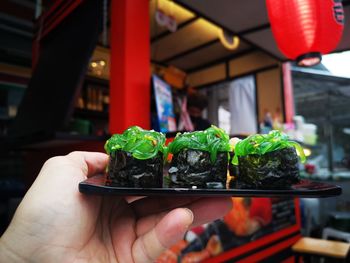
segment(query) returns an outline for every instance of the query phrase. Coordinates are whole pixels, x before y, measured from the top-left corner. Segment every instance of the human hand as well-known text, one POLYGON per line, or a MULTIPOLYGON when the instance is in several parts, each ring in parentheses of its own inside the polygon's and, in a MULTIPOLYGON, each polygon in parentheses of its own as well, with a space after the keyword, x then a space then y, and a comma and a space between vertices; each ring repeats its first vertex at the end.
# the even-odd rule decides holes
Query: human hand
POLYGON ((151 197, 135 200, 130 198, 91 196, 81 194, 78 190, 78 183, 95 174, 104 170, 108 162, 108 156, 102 153, 74 152, 64 156, 51 158, 44 165, 35 181, 20 204, 10 225, 0 240, 0 262, 108 262, 132 262, 139 263, 152 262, 167 248, 179 241, 189 227, 205 223, 221 217, 232 208, 230 198, 151 197))

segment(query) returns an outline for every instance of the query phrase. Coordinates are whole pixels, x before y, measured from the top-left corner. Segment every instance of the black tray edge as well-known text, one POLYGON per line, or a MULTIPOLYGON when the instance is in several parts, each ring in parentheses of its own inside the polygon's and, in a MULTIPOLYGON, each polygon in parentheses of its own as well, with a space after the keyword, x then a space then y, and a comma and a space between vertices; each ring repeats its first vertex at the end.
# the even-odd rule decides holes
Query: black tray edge
MULTIPOLYGON (((278 189, 274 190, 268 189, 202 189, 180 188, 132 188, 116 187, 93 184, 87 180, 79 183, 79 191, 84 194, 91 195, 105 195, 128 196, 194 196, 209 197, 218 196, 241 197, 294 197, 317 198, 333 197, 341 195, 342 189, 340 186, 318 182, 316 184, 326 187, 323 189, 309 189, 305 188, 297 189, 278 189)), ((311 185, 316 182, 306 180, 303 182, 310 182, 311 185)))

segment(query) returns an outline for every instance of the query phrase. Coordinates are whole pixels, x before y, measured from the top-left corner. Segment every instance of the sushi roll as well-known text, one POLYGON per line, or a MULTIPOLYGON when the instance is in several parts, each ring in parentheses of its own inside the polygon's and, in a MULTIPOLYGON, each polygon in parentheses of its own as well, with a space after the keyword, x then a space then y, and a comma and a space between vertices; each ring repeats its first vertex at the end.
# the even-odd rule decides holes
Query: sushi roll
POLYGON ((169 171, 170 187, 213 188, 225 188, 226 184, 228 159, 228 153, 230 149, 229 142, 229 137, 225 131, 214 126, 212 126, 204 131, 188 132, 181 134, 177 134, 173 142, 170 143, 167 150, 167 153, 172 155, 169 171))
POLYGON ((107 169, 107 184, 112 186, 141 188, 162 187, 163 179, 163 155, 165 139, 164 134, 153 131, 144 130, 137 126, 133 126, 124 131, 123 134, 115 134, 106 142, 105 147, 106 152, 110 155, 110 160, 107 169))
POLYGON ((240 187, 249 188, 278 189, 290 188, 292 184, 298 183, 300 179, 299 174, 297 151, 303 163, 305 160, 305 156, 302 147, 296 142, 289 140, 288 136, 277 130, 274 130, 267 134, 260 134, 252 135, 243 140, 239 141, 233 146, 234 152, 233 164, 238 166, 238 176, 235 176, 236 186, 240 187))

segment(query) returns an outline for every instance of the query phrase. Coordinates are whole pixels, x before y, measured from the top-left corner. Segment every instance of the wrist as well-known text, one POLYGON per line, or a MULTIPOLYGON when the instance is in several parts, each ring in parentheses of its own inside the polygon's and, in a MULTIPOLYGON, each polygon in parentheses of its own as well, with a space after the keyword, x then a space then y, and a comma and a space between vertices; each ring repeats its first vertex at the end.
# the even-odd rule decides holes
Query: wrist
POLYGON ((21 263, 28 262, 32 262, 30 255, 31 248, 34 241, 29 239, 23 230, 22 224, 16 223, 15 216, 12 221, 6 230, 0 238, 0 263, 7 262, 21 263))

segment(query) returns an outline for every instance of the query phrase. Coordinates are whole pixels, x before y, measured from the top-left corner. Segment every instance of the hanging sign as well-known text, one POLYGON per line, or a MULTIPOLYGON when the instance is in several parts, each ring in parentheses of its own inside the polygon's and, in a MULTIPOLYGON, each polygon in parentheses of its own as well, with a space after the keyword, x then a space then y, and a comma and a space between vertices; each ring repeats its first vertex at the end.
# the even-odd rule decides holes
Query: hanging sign
POLYGON ((162 26, 166 27, 169 31, 174 32, 177 30, 177 23, 174 17, 166 14, 162 10, 158 9, 155 13, 156 22, 161 26, 162 26))

